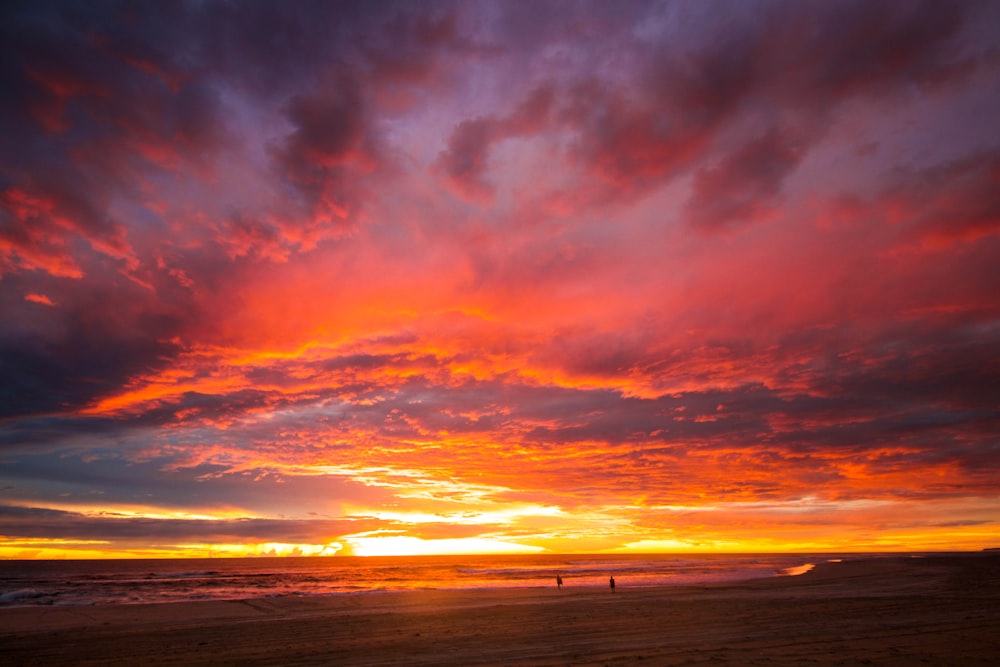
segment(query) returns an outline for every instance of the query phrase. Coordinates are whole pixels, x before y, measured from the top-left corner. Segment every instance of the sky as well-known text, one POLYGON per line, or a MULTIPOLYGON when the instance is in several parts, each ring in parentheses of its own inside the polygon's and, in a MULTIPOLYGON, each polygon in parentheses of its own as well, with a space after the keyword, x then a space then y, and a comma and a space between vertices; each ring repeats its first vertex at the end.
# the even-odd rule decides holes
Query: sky
POLYGON ((0 4, 0 526, 0 558, 51 558, 378 554, 965 550, 1000 546, 1000 5, 987 1, 478 2, 31 2, 0 4))

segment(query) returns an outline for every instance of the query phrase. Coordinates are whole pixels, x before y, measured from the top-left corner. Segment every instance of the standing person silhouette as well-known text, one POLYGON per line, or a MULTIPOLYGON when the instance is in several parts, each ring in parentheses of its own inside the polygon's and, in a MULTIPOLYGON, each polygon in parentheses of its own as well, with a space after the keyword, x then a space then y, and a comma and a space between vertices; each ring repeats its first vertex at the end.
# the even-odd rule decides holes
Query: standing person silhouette
POLYGON ((561 575, 557 575, 556 577, 557 589, 561 589, 563 582, 561 575))
POLYGON ((609 580, 610 590, 611 588, 612 593, 614 593, 616 584, 615 585, 615 580, 613 576, 611 576, 609 580))

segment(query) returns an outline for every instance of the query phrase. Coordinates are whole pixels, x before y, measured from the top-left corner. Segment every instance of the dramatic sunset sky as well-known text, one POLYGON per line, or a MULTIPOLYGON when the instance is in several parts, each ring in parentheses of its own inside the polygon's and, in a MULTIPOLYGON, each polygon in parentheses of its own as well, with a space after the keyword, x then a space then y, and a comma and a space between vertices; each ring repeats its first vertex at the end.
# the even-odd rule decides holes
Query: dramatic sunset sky
POLYGON ((1000 545, 1000 2, 735 1, 731 2, 53 2, 2 2, 0 41, 0 558, 310 554, 977 549, 1000 545))

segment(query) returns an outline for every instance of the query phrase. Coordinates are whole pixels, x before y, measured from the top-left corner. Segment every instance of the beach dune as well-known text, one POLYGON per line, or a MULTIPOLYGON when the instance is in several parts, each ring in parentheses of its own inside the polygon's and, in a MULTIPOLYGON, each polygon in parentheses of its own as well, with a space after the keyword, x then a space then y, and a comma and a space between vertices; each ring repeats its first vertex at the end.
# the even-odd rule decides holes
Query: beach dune
POLYGON ((617 577, 617 594, 602 588, 563 588, 472 591, 428 591, 96 607, 29 607, 0 609, 0 665, 314 665, 862 665, 1000 665, 1000 553, 916 557, 899 557, 820 564, 806 574, 736 583, 677 587, 629 588, 627 577, 617 577))

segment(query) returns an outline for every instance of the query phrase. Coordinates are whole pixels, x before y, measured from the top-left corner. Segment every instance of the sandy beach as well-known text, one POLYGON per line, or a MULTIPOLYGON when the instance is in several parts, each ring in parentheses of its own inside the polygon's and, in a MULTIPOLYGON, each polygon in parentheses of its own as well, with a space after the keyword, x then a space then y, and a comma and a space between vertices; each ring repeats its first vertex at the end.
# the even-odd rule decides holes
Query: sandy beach
POLYGON ((0 610, 0 665, 824 665, 1000 665, 1000 553, 917 557, 904 557, 822 564, 802 575, 729 584, 629 589, 627 577, 618 577, 617 592, 599 588, 527 589, 479 591, 430 591, 140 605, 8 608, 0 610))

